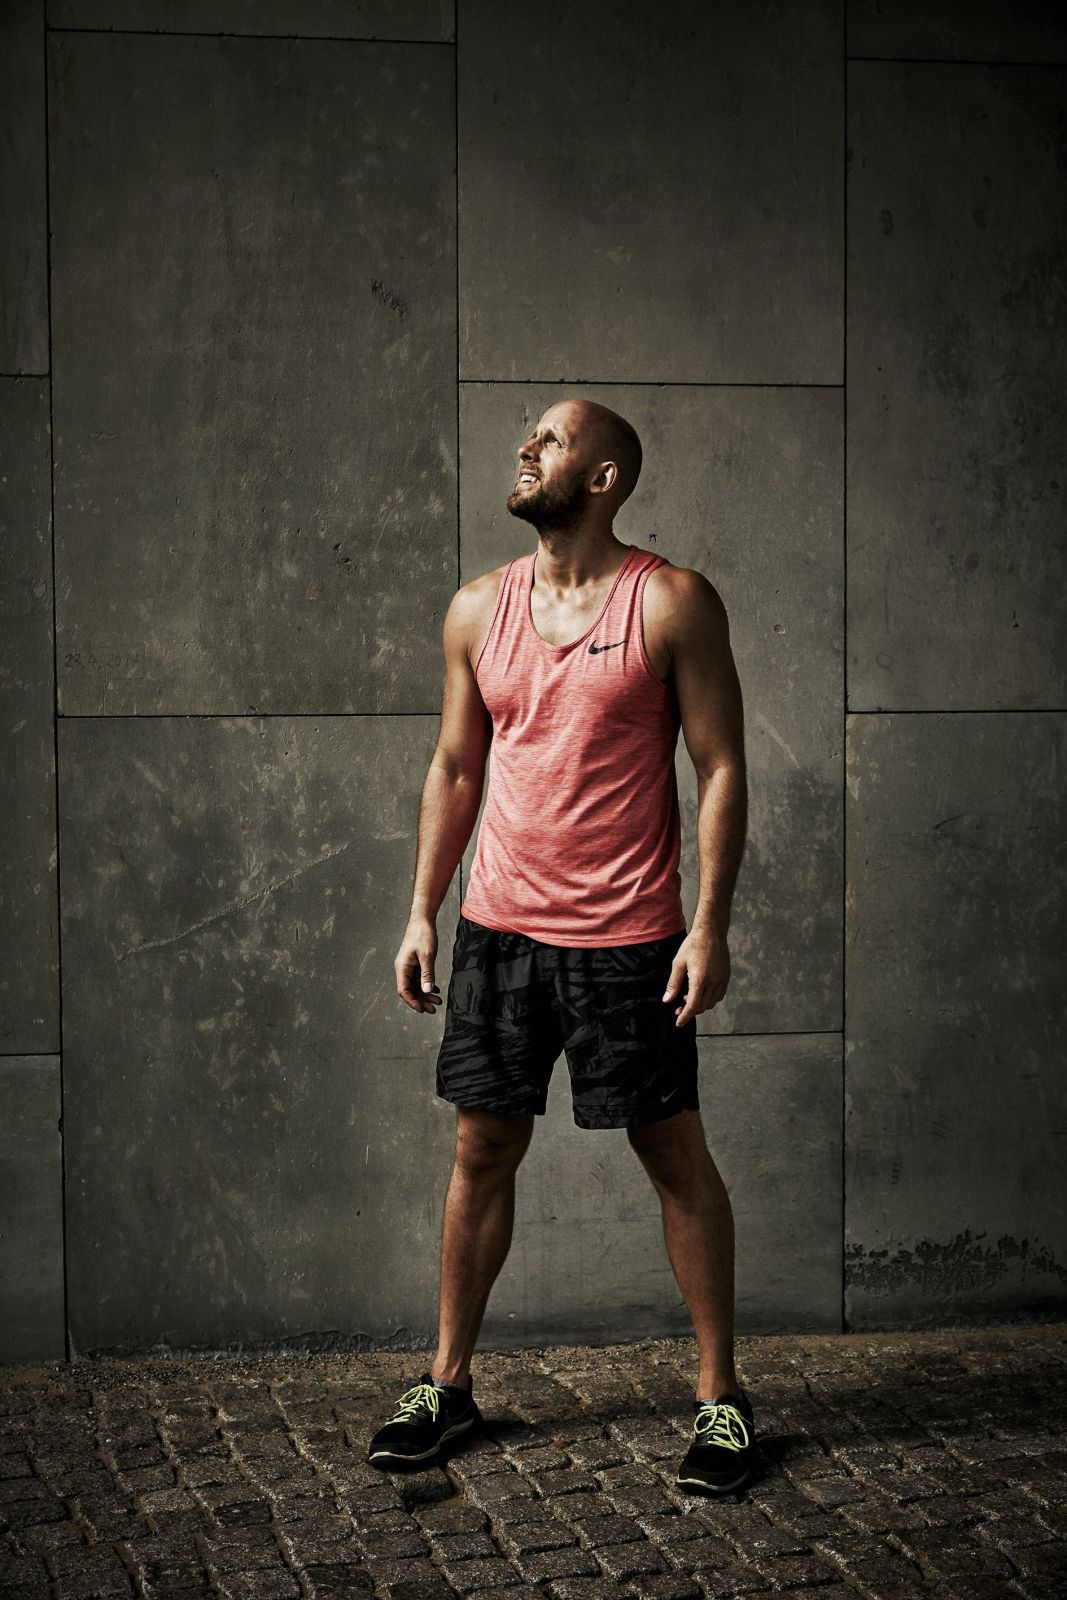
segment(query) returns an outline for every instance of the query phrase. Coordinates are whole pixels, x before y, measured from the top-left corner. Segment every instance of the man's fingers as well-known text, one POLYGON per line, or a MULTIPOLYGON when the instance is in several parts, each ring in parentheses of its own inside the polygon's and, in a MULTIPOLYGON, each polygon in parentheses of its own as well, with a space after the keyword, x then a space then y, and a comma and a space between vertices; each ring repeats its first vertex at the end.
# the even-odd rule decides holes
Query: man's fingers
POLYGON ((717 990, 709 990, 703 997, 699 994, 689 996, 684 1005, 676 1009, 676 1025, 680 1027, 685 1025, 691 1018, 713 1008, 724 998, 728 984, 721 984, 717 990))
POLYGON ((672 966, 670 976, 663 997, 664 1001, 670 1000, 673 996, 680 992, 682 981, 687 971, 685 959, 676 959, 672 966))
POLYGON ((428 977, 424 969, 422 981, 422 998, 427 1009, 433 1014, 435 1006, 441 1003, 441 995, 438 987, 432 978, 432 974, 428 977))
POLYGON ((420 957, 418 950, 410 950, 405 959, 399 957, 395 966, 398 978, 397 991, 401 999, 412 1009, 422 1013, 435 1014, 435 1007, 441 1003, 441 994, 433 976, 433 957, 420 957))
MULTIPOLYGON (((663 997, 664 1002, 674 999, 678 999, 684 988, 688 970, 686 958, 678 954, 672 964, 670 976, 663 997)), ((676 1008, 677 1025, 681 1026, 687 1018, 687 1003, 676 1008)))

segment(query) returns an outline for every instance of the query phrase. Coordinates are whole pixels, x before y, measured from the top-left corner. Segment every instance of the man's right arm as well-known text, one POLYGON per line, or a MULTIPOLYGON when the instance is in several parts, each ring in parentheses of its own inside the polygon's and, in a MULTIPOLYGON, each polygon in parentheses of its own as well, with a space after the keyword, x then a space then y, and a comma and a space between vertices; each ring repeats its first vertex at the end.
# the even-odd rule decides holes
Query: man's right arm
POLYGON ((419 813, 417 854, 410 917, 394 964, 398 994, 413 1010, 433 1012, 442 999, 433 975, 437 947, 436 916, 472 834, 482 796, 486 762, 492 735, 492 723, 472 670, 473 644, 481 638, 488 606, 495 600, 500 574, 490 572, 457 590, 450 603, 442 630, 446 671, 439 735, 423 789, 419 813))

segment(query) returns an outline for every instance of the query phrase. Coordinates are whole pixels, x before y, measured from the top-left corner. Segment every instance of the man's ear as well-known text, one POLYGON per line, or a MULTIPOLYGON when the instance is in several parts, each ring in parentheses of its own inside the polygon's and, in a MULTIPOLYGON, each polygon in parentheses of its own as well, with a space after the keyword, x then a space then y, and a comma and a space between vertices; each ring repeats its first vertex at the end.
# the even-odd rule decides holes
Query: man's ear
POLYGON ((607 493, 618 478, 618 468, 614 462, 608 461, 598 467, 589 486, 591 493, 607 493))

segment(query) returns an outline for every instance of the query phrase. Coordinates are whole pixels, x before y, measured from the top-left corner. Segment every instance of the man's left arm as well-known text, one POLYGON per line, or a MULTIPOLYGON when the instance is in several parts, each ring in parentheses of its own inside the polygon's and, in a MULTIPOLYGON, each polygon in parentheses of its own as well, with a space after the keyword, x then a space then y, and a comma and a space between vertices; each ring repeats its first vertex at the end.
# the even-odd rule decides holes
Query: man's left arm
POLYGON ((664 1000, 675 1000, 685 992, 683 1004, 675 1007, 677 1027, 718 1003, 726 993, 730 975, 728 936, 733 892, 743 856, 747 826, 747 785, 742 694, 731 647, 727 611, 717 591, 701 572, 680 568, 671 570, 669 603, 664 613, 664 636, 671 650, 673 680, 678 698, 684 742, 698 776, 697 840, 699 863, 699 892, 690 930, 676 954, 664 1000))

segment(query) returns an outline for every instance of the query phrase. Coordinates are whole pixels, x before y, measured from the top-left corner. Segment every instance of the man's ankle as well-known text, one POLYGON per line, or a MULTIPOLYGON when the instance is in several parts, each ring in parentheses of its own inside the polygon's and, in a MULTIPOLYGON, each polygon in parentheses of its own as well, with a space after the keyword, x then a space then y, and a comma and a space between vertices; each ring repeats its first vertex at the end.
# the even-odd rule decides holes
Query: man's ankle
POLYGON ((443 1363, 439 1366, 435 1361, 429 1369, 431 1379, 435 1382, 452 1384, 462 1388, 467 1387, 471 1369, 462 1367, 452 1366, 443 1363))
POLYGON ((725 1396, 731 1396, 741 1399, 741 1384, 735 1376, 733 1379, 712 1380, 707 1386, 698 1382, 695 1398, 700 1399, 725 1396))

